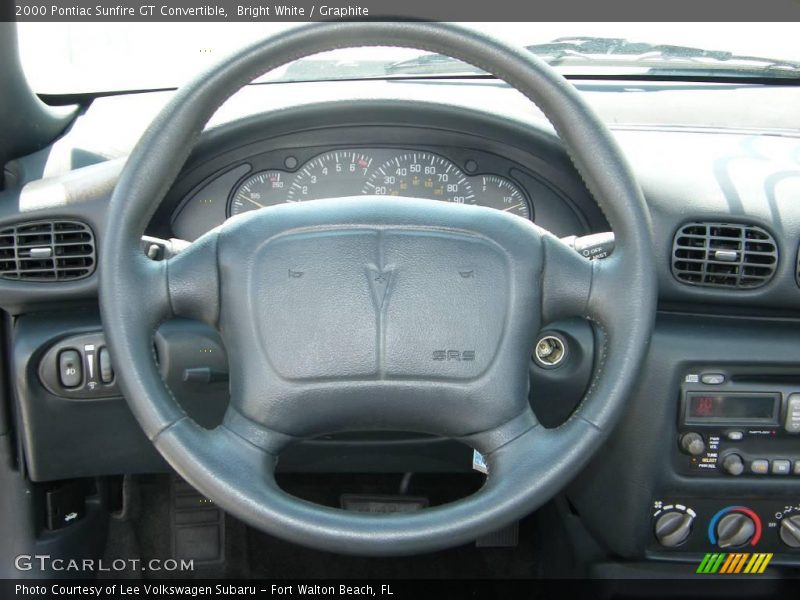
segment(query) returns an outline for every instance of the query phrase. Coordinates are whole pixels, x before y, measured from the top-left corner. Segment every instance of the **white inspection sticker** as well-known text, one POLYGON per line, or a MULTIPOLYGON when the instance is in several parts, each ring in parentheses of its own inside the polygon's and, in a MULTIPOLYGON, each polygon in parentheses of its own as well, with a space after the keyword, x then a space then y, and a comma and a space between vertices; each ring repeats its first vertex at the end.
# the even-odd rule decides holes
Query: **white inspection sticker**
POLYGON ((488 474, 488 466, 485 461, 484 457, 481 453, 476 450, 473 450, 473 454, 472 465, 473 469, 482 473, 488 474))

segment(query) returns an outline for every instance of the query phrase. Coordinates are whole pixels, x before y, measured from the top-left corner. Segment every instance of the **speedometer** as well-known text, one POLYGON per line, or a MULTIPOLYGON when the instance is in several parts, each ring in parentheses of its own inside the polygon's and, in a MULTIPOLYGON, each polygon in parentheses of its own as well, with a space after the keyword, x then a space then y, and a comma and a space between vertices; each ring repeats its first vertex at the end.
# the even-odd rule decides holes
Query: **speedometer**
POLYGON ((468 204, 475 204, 475 197, 470 182, 460 169, 452 162, 440 156, 426 152, 410 152, 394 157, 380 165, 371 175, 364 185, 362 193, 381 196, 396 196, 422 198, 468 204))

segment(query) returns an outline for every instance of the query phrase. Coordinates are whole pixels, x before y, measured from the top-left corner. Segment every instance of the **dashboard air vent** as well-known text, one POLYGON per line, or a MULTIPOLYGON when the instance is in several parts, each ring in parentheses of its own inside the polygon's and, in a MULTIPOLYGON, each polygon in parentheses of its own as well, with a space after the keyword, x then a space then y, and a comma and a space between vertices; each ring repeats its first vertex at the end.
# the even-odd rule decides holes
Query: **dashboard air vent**
POLYGON ((35 221, 0 229, 0 278, 5 279, 30 281, 34 282, 74 280, 89 276, 95 269, 96 262, 94 236, 91 230, 86 224, 75 221, 35 221))
POLYGON ((685 225, 676 233, 673 244, 672 267, 673 275, 679 280, 690 285, 742 289, 757 288, 767 283, 773 277, 777 264, 778 255, 776 242, 769 233, 758 226, 726 223, 690 223, 685 225))

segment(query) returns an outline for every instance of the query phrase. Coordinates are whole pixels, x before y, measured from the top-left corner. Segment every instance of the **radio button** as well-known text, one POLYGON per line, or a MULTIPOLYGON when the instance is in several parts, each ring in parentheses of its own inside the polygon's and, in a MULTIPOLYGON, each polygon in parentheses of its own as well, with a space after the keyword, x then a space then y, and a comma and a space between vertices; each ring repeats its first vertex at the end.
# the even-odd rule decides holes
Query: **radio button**
POLYGON ((772 474, 781 475, 789 475, 791 467, 791 462, 788 460, 772 460, 772 474))
POLYGON ((731 431, 727 433, 727 438, 732 441, 739 441, 743 439, 744 435, 742 431, 731 431))
POLYGON ((720 373, 706 373, 701 375, 701 383, 708 385, 719 385, 725 382, 725 375, 720 373))
POLYGON ((788 395, 785 422, 785 430, 790 433, 800 433, 800 394, 795 393, 788 395))
POLYGON ((769 461, 765 459, 757 459, 752 461, 750 466, 751 470, 754 474, 768 474, 769 470, 769 461))

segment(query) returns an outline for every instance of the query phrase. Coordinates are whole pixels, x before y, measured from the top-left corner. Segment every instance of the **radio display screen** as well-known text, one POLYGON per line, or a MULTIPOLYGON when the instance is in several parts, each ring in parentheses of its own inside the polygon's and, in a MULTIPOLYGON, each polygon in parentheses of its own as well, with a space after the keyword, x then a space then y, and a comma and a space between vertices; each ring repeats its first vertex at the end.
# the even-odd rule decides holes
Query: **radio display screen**
POLYGON ((773 394, 723 394, 719 395, 709 394, 694 394, 689 396, 688 401, 687 420, 712 422, 717 421, 734 421, 762 423, 774 421, 777 417, 778 396, 773 394))

